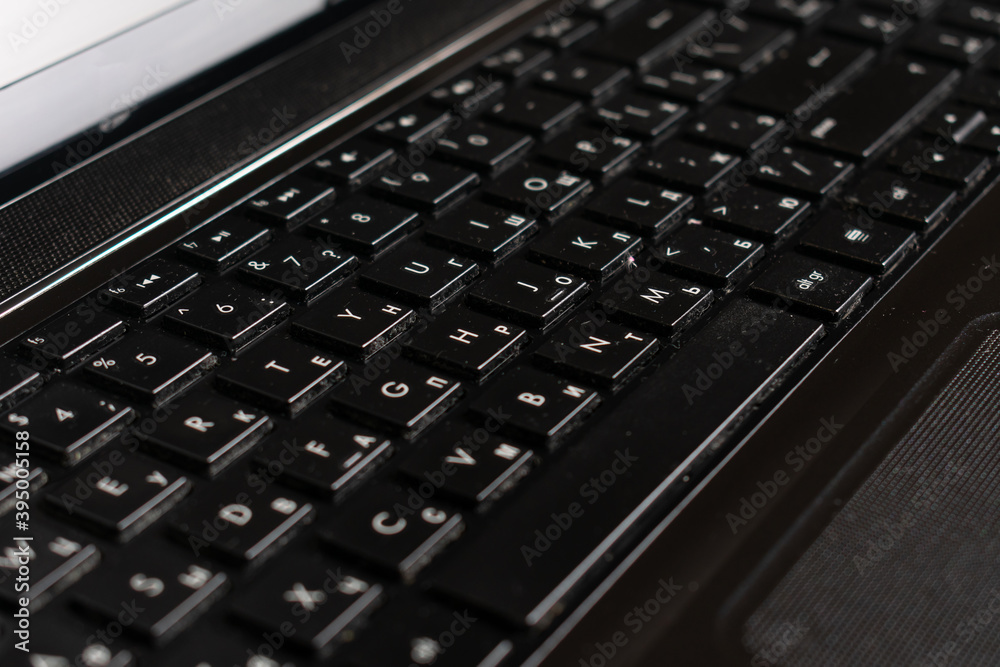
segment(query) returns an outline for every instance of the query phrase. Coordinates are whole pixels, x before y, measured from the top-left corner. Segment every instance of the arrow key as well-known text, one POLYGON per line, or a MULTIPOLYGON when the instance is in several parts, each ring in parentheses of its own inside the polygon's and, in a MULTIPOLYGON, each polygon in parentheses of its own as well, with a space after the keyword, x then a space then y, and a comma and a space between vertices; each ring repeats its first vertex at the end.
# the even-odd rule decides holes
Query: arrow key
POLYGON ((49 505, 89 525, 95 532, 113 537, 122 542, 129 540, 178 503, 191 488, 191 484, 187 478, 142 456, 126 454, 116 449, 80 473, 48 492, 45 499, 49 505))

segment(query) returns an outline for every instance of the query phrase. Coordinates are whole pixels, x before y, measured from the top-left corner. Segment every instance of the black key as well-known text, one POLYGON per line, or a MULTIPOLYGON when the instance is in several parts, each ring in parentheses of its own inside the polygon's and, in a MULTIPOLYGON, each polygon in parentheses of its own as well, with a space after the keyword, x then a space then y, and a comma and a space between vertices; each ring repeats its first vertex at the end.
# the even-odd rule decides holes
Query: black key
POLYGON ((712 226, 751 238, 767 241, 773 241, 785 237, 794 231, 809 214, 810 205, 808 201, 789 196, 785 196, 761 189, 747 186, 713 196, 707 201, 704 214, 712 226))
POLYGON ((535 456, 533 451, 496 435, 490 435, 476 440, 456 428, 446 435, 441 435, 427 442, 422 449, 405 460, 399 471, 422 485, 430 482, 434 489, 466 505, 476 506, 496 499, 509 490, 522 477, 530 471, 535 456))
POLYGON ((535 359, 540 365, 589 383, 614 390, 620 387, 645 366, 659 348, 659 341, 653 336, 607 322, 599 325, 585 315, 571 321, 535 352, 535 359))
POLYGON ((776 52, 795 38, 794 32, 772 24, 747 19, 731 14, 727 19, 722 21, 722 28, 711 43, 706 46, 700 41, 689 42, 682 51, 674 56, 675 62, 681 63, 706 62, 724 69, 750 73, 771 60, 776 52))
POLYGON ((28 597, 31 611, 38 611, 50 600, 96 567, 100 560, 100 553, 94 544, 84 544, 66 536, 60 529, 35 519, 31 523, 30 532, 24 533, 15 529, 16 524, 11 516, 3 521, 3 539, 7 543, 0 557, 0 598, 11 604, 17 604, 20 597, 28 597), (30 587, 26 590, 16 591, 15 582, 25 556, 30 566, 30 587), (32 541, 23 541, 12 538, 30 536, 32 541))
POLYGON ((87 666, 88 662, 101 667, 134 667, 138 664, 133 651, 122 646, 123 642, 112 641, 105 631, 104 641, 98 639, 96 631, 96 622, 73 623, 55 622, 55 616, 46 619, 31 631, 30 653, 15 652, 18 654, 5 656, 5 665, 9 667, 75 667, 79 665, 87 666))
POLYGON ((551 15, 546 21, 536 26, 530 33, 531 38, 549 47, 557 49, 564 49, 579 43, 591 36, 598 30, 599 25, 596 21, 587 19, 586 17, 570 15, 551 15))
POLYGON ((315 243, 299 236, 290 236, 269 247, 243 263, 239 273, 248 281, 266 288, 275 288, 281 290, 297 299, 304 301, 314 298, 347 277, 358 263, 357 257, 335 246, 325 243, 315 243))
POLYGON ((896 58, 864 75, 854 83, 850 91, 841 94, 828 104, 815 121, 806 125, 798 137, 807 143, 840 153, 856 159, 867 159, 884 148, 895 138, 907 131, 920 114, 937 101, 957 80, 958 73, 948 68, 935 65, 927 65, 896 58))
POLYGON ((996 119, 990 119, 982 126, 972 133, 966 141, 966 143, 970 148, 983 151, 994 157, 1000 150, 1000 122, 996 119))
POLYGON ((671 99, 696 104, 702 104, 713 99, 731 85, 735 80, 734 76, 718 68, 672 62, 657 67, 639 77, 639 86, 654 93, 663 95, 671 99))
POLYGON ((651 180, 660 181, 697 192, 710 191, 722 185, 728 174, 734 170, 741 160, 737 156, 728 153, 671 139, 664 143, 652 158, 640 166, 640 172, 651 180))
POLYGON ((488 57, 482 63, 482 67, 490 73, 513 79, 520 79, 535 71, 549 62, 554 57, 551 50, 540 45, 528 43, 518 43, 488 57))
POLYGON ((376 175, 393 163, 396 157, 393 150, 362 137, 358 136, 346 141, 322 156, 310 162, 310 173, 321 179, 346 185, 350 188, 357 188, 374 179, 376 175))
POLYGON ((1000 77, 986 74, 972 73, 964 79, 957 96, 962 100, 987 110, 995 110, 1000 109, 1000 77))
POLYGON ((188 554, 181 555, 172 551, 147 549, 144 558, 135 558, 128 563, 114 567, 106 566, 83 583, 77 591, 78 602, 92 613, 121 623, 122 611, 131 612, 131 622, 122 624, 131 632, 142 636, 158 645, 164 644, 190 625, 221 597, 229 586, 229 579, 223 572, 215 571, 196 563, 188 554))
POLYGON ((549 138, 565 127, 575 116, 582 112, 584 107, 580 101, 564 95, 536 89, 525 88, 509 92, 505 99, 491 107, 491 114, 498 121, 549 138))
POLYGON ((394 339, 416 321, 416 313, 409 308, 375 295, 354 288, 328 297, 323 308, 310 311, 293 323, 292 330, 296 336, 361 358, 368 358, 394 339))
POLYGON ((634 286, 629 284, 630 289, 613 291, 606 294, 599 302, 606 312, 614 319, 672 339, 702 316, 713 302, 712 290, 699 285, 659 273, 649 272, 645 280, 639 280, 637 275, 634 286))
POLYGON ((878 11, 870 11, 848 7, 841 7, 832 13, 825 25, 827 30, 855 39, 881 46, 895 43, 914 26, 912 20, 897 21, 890 13, 878 11))
POLYGON ((777 54, 774 62, 739 87, 732 96, 734 100, 747 106, 783 115, 793 114, 810 106, 823 104, 873 60, 875 53, 873 49, 825 38, 816 38, 798 44, 777 54), (822 99, 816 91, 823 93, 822 99))
POLYGON ((335 194, 333 187, 295 174, 284 178, 260 192, 247 202, 247 211, 255 218, 272 225, 289 226, 303 219, 333 201, 335 194))
POLYGON ((776 385, 821 335, 824 328, 814 321, 745 301, 732 302, 688 343, 683 350, 632 391, 623 409, 610 412, 585 431, 574 447, 568 465, 541 469, 530 483, 490 516, 489 529, 460 542, 428 581, 433 588, 520 625, 537 626, 546 622, 580 595, 585 582, 596 582, 614 559, 608 558, 619 537, 645 518, 664 492, 671 493, 671 480, 679 476, 686 461, 715 442, 776 385), (718 363, 718 356, 728 354, 735 342, 745 353, 733 357, 733 366, 722 381, 708 384, 707 389, 696 389, 699 374, 718 363), (631 429, 638 414, 658 433, 672 434, 668 440, 621 436, 631 429), (542 542, 535 531, 545 532, 556 514, 563 521, 560 539, 542 542), (490 563, 489 575, 462 563, 490 563), (602 478, 599 492, 590 480, 602 478))
POLYGON ((642 247, 641 237, 585 220, 575 219, 555 228, 531 246, 532 256, 541 263, 565 270, 601 282, 606 281, 627 266, 642 247))
POLYGON ((625 67, 591 59, 574 56, 562 59, 542 70, 538 78, 539 84, 567 94, 592 100, 603 98, 618 89, 630 76, 629 70, 625 67))
POLYGON ((769 156, 768 160, 758 168, 754 179, 773 188, 806 197, 821 198, 838 191, 846 180, 854 171, 854 164, 797 147, 785 147, 780 151, 769 156))
POLYGON ((561 217, 580 204, 593 190, 593 185, 588 179, 566 170, 562 170, 532 163, 524 163, 504 173, 486 190, 485 195, 491 199, 508 206, 532 219, 536 219, 543 215, 552 220, 561 217))
POLYGON ((42 377, 40 373, 22 364, 4 360, 0 365, 0 409, 9 408, 39 388, 43 383, 42 377))
POLYGON ((404 490, 383 486, 371 486, 353 498, 350 506, 344 508, 327 524, 324 539, 336 548, 363 559, 365 563, 394 572, 407 581, 412 581, 415 573, 428 564, 431 558, 447 544, 459 535, 464 527, 463 516, 447 503, 442 503, 436 498, 430 500, 421 507, 412 508, 408 500, 409 496, 404 490))
POLYGON ((751 289, 755 295, 775 306, 787 306, 829 321, 838 321, 850 313, 874 284, 872 278, 865 274, 799 255, 784 255, 753 282, 751 289))
POLYGON ((158 650, 153 656, 157 661, 148 663, 153 667, 273 667, 294 667, 301 664, 302 657, 282 648, 275 651, 263 638, 261 633, 238 633, 231 630, 220 632, 211 624, 198 624, 187 633, 184 641, 175 642, 165 650, 158 650))
POLYGON ((413 144, 429 138, 434 138, 444 131, 451 118, 450 113, 430 106, 421 102, 414 102, 398 110, 388 117, 375 124, 372 131, 376 135, 401 144, 413 144))
POLYGON ((968 191, 980 183, 992 166, 991 160, 982 155, 955 145, 946 145, 943 151, 936 148, 937 142, 925 142, 917 140, 908 140, 895 147, 887 159, 887 163, 910 179, 926 177, 930 180, 941 183, 960 192, 968 191))
POLYGON ((433 665, 437 667, 492 667, 504 663, 514 648, 505 633, 469 610, 448 607, 435 603, 407 598, 393 600, 391 606, 377 615, 373 621, 397 631, 389 633, 370 631, 360 637, 349 664, 353 667, 410 667, 414 665, 433 665))
POLYGON ((562 274, 554 270, 521 260, 506 267, 504 271, 493 276, 470 293, 470 302, 495 312, 503 317, 527 326, 546 327, 560 318, 576 305, 589 291, 586 281, 573 276, 562 274))
POLYGON ((683 217, 694 205, 693 197, 688 194, 633 180, 624 180, 603 191, 587 205, 587 212, 595 217, 612 225, 655 239, 670 230, 683 221, 683 217))
POLYGON ((943 0, 915 0, 911 3, 906 0, 862 0, 859 4, 877 8, 889 11, 899 10, 911 16, 923 18, 932 13, 942 4, 943 0))
POLYGON ((258 479, 267 479, 276 474, 280 475, 283 483, 336 499, 340 498, 377 469, 393 452, 392 442, 376 432, 365 429, 324 413, 313 413, 296 422, 278 436, 271 438, 257 458, 262 467, 257 473, 258 479))
POLYGON ((844 199, 849 203, 875 213, 881 211, 886 218, 919 231, 930 230, 943 220, 958 199, 952 190, 920 181, 915 182, 908 178, 904 179, 890 172, 874 171, 866 173, 851 191, 845 194, 844 199))
POLYGON ((660 252, 665 268, 671 272, 722 289, 729 289, 736 285, 764 255, 763 245, 730 234, 709 229, 697 224, 687 224, 666 241, 660 252))
POLYGON ((125 312, 143 317, 148 317, 165 308, 196 288, 203 281, 197 272, 164 258, 156 258, 116 280, 105 289, 110 295, 115 306, 125 312))
POLYGON ((616 20, 626 15, 640 4, 641 0, 585 0, 578 5, 581 13, 601 19, 602 21, 611 22, 616 20))
POLYGON ((495 175, 520 160, 534 142, 532 138, 519 131, 498 127, 485 122, 471 121, 436 141, 438 153, 443 159, 447 159, 490 175, 495 175))
POLYGON ((964 31, 932 25, 921 25, 916 30, 912 38, 908 43, 908 48, 913 51, 944 60, 960 66, 964 66, 976 63, 992 50, 996 43, 993 38, 986 38, 964 31))
POLYGON ((86 469, 48 492, 45 497, 49 505, 64 512, 76 521, 86 523, 98 533, 124 542, 130 540, 177 504, 190 491, 191 483, 186 477, 159 466, 149 459, 133 454, 115 450, 108 456, 91 464, 86 469))
POLYGON ((940 17, 940 21, 953 25, 975 31, 995 35, 1000 34, 1000 11, 989 3, 974 2, 969 0, 958 0, 945 3, 945 7, 940 17))
POLYGON ((413 245, 393 254, 363 271, 361 275, 362 283, 392 296, 426 305, 432 310, 437 309, 464 289, 479 273, 479 267, 475 262, 434 248, 413 245))
POLYGON ((580 172, 600 183, 608 183, 633 166, 641 149, 641 143, 620 134, 624 128, 612 126, 599 130, 595 128, 584 127, 570 131, 558 137, 544 147, 539 153, 542 158, 552 163, 578 173, 580 172))
POLYGON ((259 347, 239 356, 220 370, 217 376, 218 385, 232 395, 267 408, 275 409, 294 416, 314 401, 344 376, 346 369, 344 362, 320 353, 312 347, 292 341, 284 340, 277 344, 259 347))
POLYGON ((217 357, 207 350, 156 331, 152 331, 126 340, 108 350, 86 366, 89 377, 98 384, 157 405, 161 405, 202 378, 217 362, 217 357))
POLYGON ((714 12, 685 5, 673 5, 657 2, 651 4, 606 33, 587 51, 599 57, 642 69, 646 69, 658 60, 668 55, 687 38, 703 27, 703 23, 714 18, 714 12))
POLYGON ((428 100, 432 103, 449 108, 466 118, 489 107, 502 97, 506 88, 504 81, 491 73, 477 75, 473 73, 468 73, 432 90, 428 95, 428 100))
POLYGON ((716 107, 706 113, 703 117, 688 128, 688 134, 705 142, 743 151, 753 151, 772 140, 778 133, 783 133, 784 125, 783 121, 769 115, 728 107, 716 107))
POLYGON ((595 119, 605 124, 622 128, 627 135, 640 137, 646 139, 655 139, 666 136, 667 131, 675 127, 688 113, 688 107, 640 93, 626 92, 615 97, 597 107, 595 111, 595 119))
POLYGON ((332 395, 334 404, 343 412, 364 423, 387 427, 409 439, 437 420, 458 401, 464 390, 461 383, 448 377, 404 360, 395 360, 388 369, 378 374, 374 381, 358 375, 352 376, 349 381, 336 388, 332 395))
POLYGON ((36 465, 31 466, 24 457, 17 457, 15 452, 0 452, 0 516, 4 515, 16 508, 18 491, 33 493, 48 481, 48 476, 45 470, 36 465), (19 485, 19 480, 23 480, 19 485))
POLYGON ((578 426, 601 402, 599 394, 594 390, 534 369, 522 367, 507 373, 471 404, 471 409, 485 419, 494 418, 497 412, 509 415, 500 428, 504 432, 552 447, 578 426))
POLYGON ((288 316, 290 310, 286 302, 262 295, 255 290, 234 283, 218 283, 199 292, 179 305, 170 309, 165 319, 165 324, 172 329, 207 343, 231 350, 242 347, 288 316))
POLYGON ((445 216, 431 225, 427 232, 428 239, 474 258, 492 262, 502 259, 521 246, 536 233, 538 225, 536 221, 500 208, 477 201, 471 201, 445 216))
POLYGON ((9 439, 14 440, 18 431, 29 431, 32 450, 65 465, 74 464, 93 452, 121 433, 134 417, 133 408, 109 399, 99 393, 68 384, 50 385, 43 394, 36 396, 8 413, 0 422, 9 439))
POLYGON ((200 500, 173 524, 179 536, 196 555, 209 551, 240 563, 259 563, 271 557, 305 526, 313 521, 315 513, 314 507, 300 498, 265 482, 261 479, 252 479, 246 483, 210 486, 200 500))
POLYGON ((965 142, 974 132, 985 124, 987 120, 986 114, 981 110, 953 103, 945 103, 929 114, 921 126, 921 130, 926 134, 942 137, 949 141, 960 143, 965 142))
POLYGON ((224 271, 266 244, 270 240, 271 232, 266 227, 234 215, 226 215, 196 231, 177 244, 176 248, 185 259, 195 264, 219 271, 224 271))
POLYGON ((61 368, 66 368, 76 365, 123 335, 128 328, 120 318, 92 308, 85 304, 77 307, 70 312, 37 329, 20 341, 21 351, 32 359, 30 366, 42 369, 49 363, 61 368))
POLYGON ((751 13, 798 26, 812 25, 826 15, 835 6, 832 2, 809 0, 750 0, 748 9, 751 13))
POLYGON ((385 173, 375 181, 374 190, 405 205, 428 211, 435 211, 445 208, 461 198, 479 183, 478 175, 465 169, 430 160, 420 165, 419 170, 404 176, 392 171, 385 173))
POLYGON ((318 555, 298 556, 284 562, 239 595, 232 608, 241 620, 269 636, 273 633, 279 636, 287 634, 289 643, 303 650, 325 655, 335 643, 340 641, 380 604, 383 594, 383 586, 349 572, 339 565, 318 555), (287 628, 293 628, 295 633, 286 633, 287 628))
POLYGON ((337 242, 354 250, 370 254, 378 253, 404 237, 411 228, 415 226, 418 220, 418 214, 414 211, 367 196, 358 196, 340 204, 329 211, 316 216, 306 223, 309 230, 329 236, 337 242))
POLYGON ((173 404, 153 432, 141 434, 148 447, 156 451, 160 457, 213 476, 227 467, 237 458, 261 440, 273 426, 272 420, 262 412, 213 393, 195 391, 173 404))
POLYGON ((447 371, 479 379, 484 378, 512 359, 527 342, 527 336, 524 329, 463 308, 448 311, 432 322, 406 346, 406 351, 416 359, 439 367, 447 371))
POLYGON ((875 221, 861 225, 858 216, 834 209, 828 212, 801 238, 800 245, 804 251, 847 266, 878 275, 886 274, 895 267, 909 251, 916 247, 917 237, 914 232, 875 221))

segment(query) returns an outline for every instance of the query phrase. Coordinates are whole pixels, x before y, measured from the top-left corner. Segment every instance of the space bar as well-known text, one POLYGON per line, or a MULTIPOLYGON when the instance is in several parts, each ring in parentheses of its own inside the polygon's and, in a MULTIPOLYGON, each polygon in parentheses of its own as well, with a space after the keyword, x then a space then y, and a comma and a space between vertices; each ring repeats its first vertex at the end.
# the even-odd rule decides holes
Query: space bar
POLYGON ((822 334, 822 325, 807 319, 749 302, 733 302, 627 398, 623 405, 590 426, 583 438, 558 461, 525 484, 525 489, 512 502, 486 521, 482 532, 466 535, 429 578, 434 589, 522 625, 533 626, 549 619, 569 596, 579 591, 581 580, 605 560, 601 557, 670 485, 672 474, 700 449, 719 440, 729 426, 772 389, 786 371, 802 357, 822 334))

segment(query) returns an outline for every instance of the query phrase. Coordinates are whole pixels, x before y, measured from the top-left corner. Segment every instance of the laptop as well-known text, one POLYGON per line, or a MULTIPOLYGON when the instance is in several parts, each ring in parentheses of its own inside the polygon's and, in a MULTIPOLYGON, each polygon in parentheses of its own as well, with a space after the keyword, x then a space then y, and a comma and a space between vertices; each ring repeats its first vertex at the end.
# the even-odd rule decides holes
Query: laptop
POLYGON ((1000 542, 997 524, 1000 415, 1000 194, 995 190, 1000 152, 1000 5, 964 0, 482 0, 466 3, 437 0, 147 0, 8 0, 0 12, 0 540, 0 665, 39 667, 282 667, 722 665, 996 665, 1000 659, 1000 542))

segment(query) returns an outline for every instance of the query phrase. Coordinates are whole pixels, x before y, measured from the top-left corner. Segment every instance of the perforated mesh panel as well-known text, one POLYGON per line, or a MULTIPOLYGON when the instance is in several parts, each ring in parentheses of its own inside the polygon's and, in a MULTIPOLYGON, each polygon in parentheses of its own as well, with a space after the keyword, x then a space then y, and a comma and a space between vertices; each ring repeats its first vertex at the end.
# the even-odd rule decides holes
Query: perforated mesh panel
POLYGON ((744 642, 756 665, 1000 665, 1000 332, 993 332, 941 391, 922 415, 745 625, 744 642))

